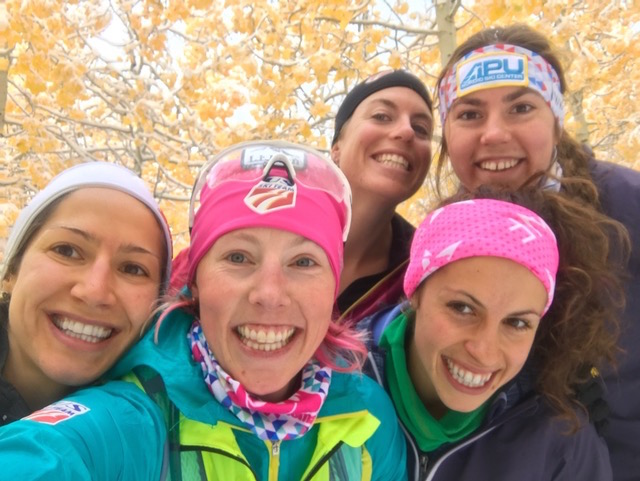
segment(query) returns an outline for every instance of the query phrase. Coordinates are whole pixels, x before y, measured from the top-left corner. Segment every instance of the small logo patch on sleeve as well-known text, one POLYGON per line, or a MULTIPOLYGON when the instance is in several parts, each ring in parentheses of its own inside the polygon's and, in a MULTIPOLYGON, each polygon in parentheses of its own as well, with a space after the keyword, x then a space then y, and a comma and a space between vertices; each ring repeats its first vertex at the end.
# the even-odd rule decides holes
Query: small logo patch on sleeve
POLYGON ((88 407, 78 403, 70 401, 59 401, 39 410, 24 418, 45 424, 54 425, 90 411, 88 407))

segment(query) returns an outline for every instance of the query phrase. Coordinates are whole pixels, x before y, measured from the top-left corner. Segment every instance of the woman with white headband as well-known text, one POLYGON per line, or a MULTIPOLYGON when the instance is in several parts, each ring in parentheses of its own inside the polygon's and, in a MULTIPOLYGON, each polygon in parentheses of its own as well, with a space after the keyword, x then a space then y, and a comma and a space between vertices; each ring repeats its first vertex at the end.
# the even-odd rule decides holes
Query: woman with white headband
MULTIPOLYGON (((635 481, 640 471, 640 404, 637 400, 640 392, 640 355, 637 347, 640 342, 640 244, 640 172, 617 165, 594 160, 590 149, 578 143, 563 127, 565 112, 563 97, 567 87, 561 62, 549 40, 528 26, 515 25, 485 29, 473 35, 458 47, 443 70, 438 81, 439 106, 443 129, 437 176, 441 178, 443 166, 449 161, 462 186, 471 190, 482 184, 506 186, 511 189, 521 188, 535 173, 545 173, 539 186, 559 190, 563 195, 580 200, 623 224, 629 232, 633 249, 628 263, 627 304, 623 314, 617 366, 602 372, 606 387, 605 399, 609 407, 608 427, 602 431, 609 446, 615 481, 635 481), (567 182, 569 176, 580 181, 567 182)), ((620 257, 614 251, 612 257, 620 257)))
POLYGON ((485 192, 456 196, 427 216, 417 229, 403 286, 408 302, 361 321, 372 335, 370 372, 389 391, 408 440, 408 472, 414 481, 611 480, 611 470, 605 443, 585 417, 571 388, 583 366, 601 365, 614 348, 597 340, 606 330, 603 318, 615 315, 622 292, 619 274, 608 269, 606 261, 608 245, 607 230, 617 226, 601 214, 593 215, 589 208, 550 192, 536 189, 515 194, 485 192), (584 311, 585 297, 596 295, 589 286, 601 297, 598 312, 584 311), (575 328, 586 331, 583 337, 574 337, 575 328))
POLYGON ((67 169, 54 178, 19 214, 7 243, 0 275, 2 282, 2 299, 0 303, 0 426, 14 421, 100 378, 143 333, 169 278, 172 251, 170 230, 157 204, 141 178, 122 166, 103 162, 87 162, 67 169))
POLYGON ((331 320, 333 304, 338 292, 344 244, 351 220, 351 193, 345 177, 332 162, 306 147, 280 142, 252 142, 230 147, 206 164, 195 185, 190 212, 191 239, 186 268, 186 288, 165 306, 155 328, 132 349, 115 368, 112 375, 125 375, 124 380, 85 390, 0 430, 0 463, 6 476, 15 479, 132 480, 346 480, 400 481, 406 479, 406 447, 390 400, 374 381, 353 371, 359 368, 366 349, 356 332, 331 320))

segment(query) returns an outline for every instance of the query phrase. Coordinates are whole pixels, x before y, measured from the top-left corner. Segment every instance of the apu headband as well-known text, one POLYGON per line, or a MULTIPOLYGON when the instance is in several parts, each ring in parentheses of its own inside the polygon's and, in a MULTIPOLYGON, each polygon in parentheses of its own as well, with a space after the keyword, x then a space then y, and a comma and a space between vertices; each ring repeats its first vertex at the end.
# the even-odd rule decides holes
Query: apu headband
POLYGON ((539 93, 550 107, 561 128, 564 118, 564 104, 559 77, 553 67, 540 55, 523 47, 507 44, 494 44, 473 50, 460 59, 447 73, 440 85, 439 91, 440 113, 442 126, 454 101, 459 98, 479 90, 507 86, 520 86, 529 88, 539 93))

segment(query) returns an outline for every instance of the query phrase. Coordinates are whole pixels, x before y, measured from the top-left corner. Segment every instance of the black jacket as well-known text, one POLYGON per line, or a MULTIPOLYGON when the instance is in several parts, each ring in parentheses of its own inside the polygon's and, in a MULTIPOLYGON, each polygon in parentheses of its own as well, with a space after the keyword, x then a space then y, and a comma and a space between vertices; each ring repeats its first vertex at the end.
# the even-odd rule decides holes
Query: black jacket
POLYGON ((2 373, 9 349, 7 325, 8 323, 8 306, 5 302, 0 305, 0 426, 4 425, 21 418, 31 413, 31 411, 22 397, 15 388, 15 387, 2 377, 2 373))

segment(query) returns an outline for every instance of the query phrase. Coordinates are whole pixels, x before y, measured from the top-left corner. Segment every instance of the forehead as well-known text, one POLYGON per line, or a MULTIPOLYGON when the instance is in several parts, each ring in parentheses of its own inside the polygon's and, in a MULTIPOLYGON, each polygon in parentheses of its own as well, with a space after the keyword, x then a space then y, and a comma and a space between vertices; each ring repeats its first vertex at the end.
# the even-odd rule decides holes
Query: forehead
POLYGON ((409 111, 413 114, 422 114, 431 117, 431 113, 424 99, 414 90, 407 87, 398 86, 384 89, 375 92, 362 101, 360 105, 356 109, 355 113, 361 112, 379 105, 384 105, 399 110, 405 110, 409 111))
MULTIPOLYGON (((102 187, 84 187, 75 190, 62 197, 55 210, 52 214, 52 216, 56 213, 80 206, 92 205, 92 208, 98 207, 106 209, 117 209, 118 206, 125 205, 133 207, 138 206, 143 207, 148 210, 142 202, 127 193, 114 189, 102 187)), ((149 215, 153 215, 150 210, 149 215)))
POLYGON ((472 103, 476 104, 483 103, 495 103, 493 102, 507 103, 512 102, 526 95, 528 100, 538 100, 541 102, 545 102, 541 95, 536 91, 528 87, 508 86, 502 86, 500 87, 493 87, 476 90, 461 97, 456 98, 453 105, 460 103, 472 103))

